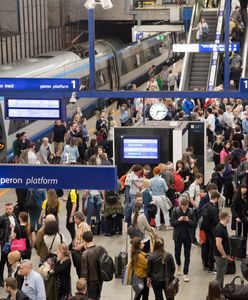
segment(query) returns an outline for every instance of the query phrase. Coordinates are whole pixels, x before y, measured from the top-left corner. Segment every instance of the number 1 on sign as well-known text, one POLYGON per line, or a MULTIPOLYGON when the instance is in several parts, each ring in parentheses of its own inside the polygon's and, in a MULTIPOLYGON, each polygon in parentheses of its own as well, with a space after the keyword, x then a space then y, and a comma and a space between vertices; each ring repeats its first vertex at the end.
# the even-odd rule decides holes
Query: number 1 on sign
POLYGON ((248 89, 248 80, 244 80, 244 83, 245 89, 248 89))
POLYGON ((74 80, 71 81, 73 89, 77 88, 76 87, 76 81, 74 80))

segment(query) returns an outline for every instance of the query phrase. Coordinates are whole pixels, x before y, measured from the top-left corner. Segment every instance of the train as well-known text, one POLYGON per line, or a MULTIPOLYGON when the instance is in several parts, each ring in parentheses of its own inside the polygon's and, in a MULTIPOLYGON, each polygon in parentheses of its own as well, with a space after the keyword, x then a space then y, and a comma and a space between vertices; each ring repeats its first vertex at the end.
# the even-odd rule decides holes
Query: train
MULTIPOLYGON (((95 43, 95 81, 96 89, 101 90, 114 90, 127 89, 130 83, 143 84, 148 78, 148 70, 153 65, 157 66, 158 72, 164 64, 170 65, 181 58, 181 54, 172 53, 172 47, 173 43, 185 43, 185 32, 168 32, 163 34, 165 39, 161 40, 161 34, 148 37, 138 42, 135 42, 120 48, 112 43, 104 40, 97 40, 95 43)), ((46 54, 18 61, 14 63, 0 66, 0 77, 5 78, 11 78, 15 77, 24 78, 79 78, 81 83, 81 88, 85 90, 89 87, 89 53, 88 44, 83 43, 71 46, 67 50, 52 52, 46 54)), ((12 145, 17 132, 25 131, 33 142, 38 142, 52 130, 54 122, 41 120, 11 120, 5 119, 4 112, 4 98, 0 96, 0 162, 10 161, 12 157, 12 145)), ((76 105, 67 101, 67 118, 70 119, 75 111, 75 106, 80 106, 83 114, 88 118, 92 117, 98 108, 101 99, 82 99, 78 99, 76 105)), ((109 99, 103 99, 104 105, 108 105, 109 99)))

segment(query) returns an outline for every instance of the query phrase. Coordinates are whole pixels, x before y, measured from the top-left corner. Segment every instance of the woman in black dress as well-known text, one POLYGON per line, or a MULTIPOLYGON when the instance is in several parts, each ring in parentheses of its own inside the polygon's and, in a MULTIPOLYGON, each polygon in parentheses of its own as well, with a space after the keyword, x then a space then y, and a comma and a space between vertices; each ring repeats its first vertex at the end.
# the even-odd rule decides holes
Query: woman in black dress
POLYGON ((63 243, 62 243, 58 245, 57 254, 57 259, 55 263, 54 269, 55 277, 56 275, 57 290, 57 294, 58 300, 67 300, 68 298, 71 294, 71 278, 70 274, 71 270, 71 259, 70 259, 67 245, 63 243))
POLYGON ((184 190, 187 190, 192 182, 191 177, 192 179, 191 173, 189 168, 185 166, 184 162, 182 160, 178 160, 176 164, 176 171, 182 178, 184 182, 184 190))
POLYGON ((215 142, 214 143, 212 147, 213 152, 214 150, 214 155, 213 160, 216 167, 220 162, 220 153, 223 148, 223 147, 222 143, 224 138, 223 137, 222 135, 218 135, 215 142))
POLYGON ((31 233, 30 226, 28 220, 28 213, 26 212, 20 212, 19 217, 19 221, 20 225, 16 226, 15 229, 16 239, 26 239, 26 251, 21 251, 21 258, 24 259, 30 259, 31 257, 31 242, 30 244, 31 237, 31 233))

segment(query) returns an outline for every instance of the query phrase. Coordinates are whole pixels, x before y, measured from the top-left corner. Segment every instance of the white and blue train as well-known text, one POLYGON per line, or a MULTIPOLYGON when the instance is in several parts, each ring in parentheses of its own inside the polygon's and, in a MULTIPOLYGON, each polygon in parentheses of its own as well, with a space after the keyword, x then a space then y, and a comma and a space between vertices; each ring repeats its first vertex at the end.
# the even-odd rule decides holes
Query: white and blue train
MULTIPOLYGON (((184 43, 185 39, 185 32, 177 32, 175 33, 166 33, 164 41, 158 40, 156 36, 149 37, 137 43, 133 43, 119 50, 115 50, 111 43, 102 40, 98 40, 95 45, 95 70, 96 68, 95 79, 96 89, 111 90, 116 90, 125 88, 131 83, 143 83, 147 78, 147 71, 153 65, 160 67, 165 64, 170 65, 181 57, 172 53, 172 43, 184 43)), ((82 86, 86 88, 89 86, 89 69, 88 50, 87 45, 79 44, 66 51, 53 52, 37 57, 26 59, 10 64, 0 66, 0 76, 5 78, 10 77, 33 78, 37 77, 52 78, 80 78, 82 86)), ((12 144, 15 139, 16 133, 24 130, 32 141, 37 142, 51 131, 53 125, 53 121, 15 120, 7 120, 4 116, 4 99, 0 97, 0 161, 6 161, 11 157, 12 149, 12 144)), ((94 115, 95 111, 98 107, 98 99, 79 99, 76 105, 81 107, 83 113, 88 118, 94 115)), ((67 103, 67 118, 70 119, 75 111, 75 105, 67 103)))

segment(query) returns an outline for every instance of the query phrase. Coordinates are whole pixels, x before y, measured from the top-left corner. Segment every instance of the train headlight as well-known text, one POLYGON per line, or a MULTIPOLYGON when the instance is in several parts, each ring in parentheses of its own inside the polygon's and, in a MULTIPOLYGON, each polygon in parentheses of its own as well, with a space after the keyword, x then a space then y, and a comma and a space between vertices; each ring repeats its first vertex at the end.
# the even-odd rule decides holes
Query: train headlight
POLYGON ((2 142, 0 142, 0 151, 4 149, 5 148, 5 144, 2 142))

